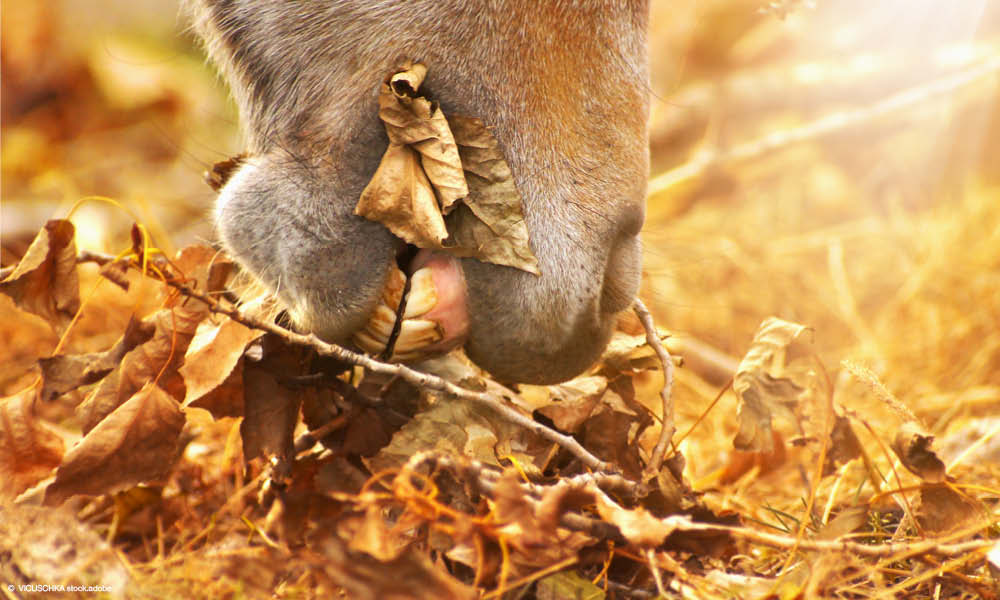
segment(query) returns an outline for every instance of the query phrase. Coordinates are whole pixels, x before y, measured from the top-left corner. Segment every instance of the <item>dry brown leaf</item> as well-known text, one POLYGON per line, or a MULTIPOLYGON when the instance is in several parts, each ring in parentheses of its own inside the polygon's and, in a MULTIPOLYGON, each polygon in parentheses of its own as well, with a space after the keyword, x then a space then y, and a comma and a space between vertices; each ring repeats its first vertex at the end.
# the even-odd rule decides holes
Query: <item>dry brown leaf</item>
POLYGON ((862 446, 854 431, 849 418, 845 416, 837 415, 833 428, 830 434, 830 441, 826 455, 823 471, 824 476, 833 473, 837 467, 862 455, 862 446))
MULTIPOLYGON (((143 319, 143 327, 154 329, 152 337, 125 354, 121 362, 79 406, 76 411, 85 434, 147 383, 154 382, 178 401, 185 399, 185 381, 178 372, 199 325, 209 312, 207 304, 179 295, 166 303, 167 307, 143 319)), ((207 246, 190 246, 181 250, 172 263, 186 279, 189 287, 207 293, 218 291, 223 287, 233 265, 217 251, 207 246)))
MULTIPOLYGON (((185 277, 187 286, 204 293, 214 293, 225 289, 226 282, 234 267, 234 263, 226 256, 219 251, 208 246, 198 245, 191 245, 180 250, 172 262, 173 266, 185 277)), ((175 303, 189 304, 188 299, 181 295, 174 300, 175 303)), ((175 305, 168 302, 167 306, 175 305)))
POLYGON ((452 242, 447 249, 455 256, 476 258, 481 261, 515 267, 540 276, 538 262, 530 247, 530 236, 525 222, 520 194, 515 185, 512 174, 495 139, 479 118, 452 116, 449 120, 459 151, 469 190, 468 197, 445 218, 452 242))
POLYGON ((261 336, 263 332, 251 329, 224 316, 219 324, 203 321, 187 349, 184 363, 178 370, 185 382, 185 395, 182 405, 208 409, 216 418, 224 416, 239 416, 243 414, 242 356, 249 344, 261 336))
POLYGON ((406 242, 425 248, 441 248, 448 235, 443 218, 457 200, 469 195, 457 147, 446 119, 438 106, 426 98, 416 95, 426 73, 426 67, 418 64, 392 76, 379 90, 379 116, 385 127, 390 144, 374 176, 359 198, 355 213, 383 224, 406 242))
POLYGON ((254 365, 249 365, 244 370, 244 419, 240 426, 244 456, 248 460, 258 457, 268 457, 277 456, 289 461, 293 455, 294 429, 297 422, 301 400, 301 395, 279 384, 274 375, 269 371, 254 365))
MULTIPOLYGON (((652 421, 645 410, 638 411, 629 406, 629 402, 619 392, 625 394, 626 390, 609 388, 601 397, 600 401, 592 414, 583 424, 580 433, 581 443, 596 456, 619 467, 627 478, 639 480, 644 466, 639 453, 638 437, 652 421)), ((631 394, 630 388, 626 391, 631 394)))
POLYGON ((22 492, 49 476, 62 459, 64 450, 63 441, 58 435, 36 421, 33 411, 37 390, 32 388, 10 397, 0 399, 0 502, 13 499, 22 492))
POLYGON ((44 382, 41 397, 45 402, 82 386, 92 384, 104 378, 118 366, 126 354, 136 347, 148 341, 156 330, 152 323, 139 320, 132 316, 123 335, 113 347, 104 352, 75 355, 58 355, 40 359, 39 364, 44 382))
POLYGON ((467 195, 468 191, 456 143, 448 121, 436 103, 417 94, 426 74, 426 66, 416 64, 390 78, 388 85, 383 85, 379 96, 380 110, 379 115, 384 124, 391 144, 409 146, 420 155, 420 164, 440 203, 442 214, 448 214, 455 202, 467 195))
POLYGON ((654 548, 662 545, 669 535, 675 531, 676 527, 670 519, 660 519, 641 506, 631 510, 624 508, 613 501, 595 486, 592 486, 597 511, 603 520, 617 526, 622 535, 631 543, 641 547, 654 548))
POLYGON ((348 516, 340 520, 337 524, 337 529, 342 538, 346 539, 351 550, 357 552, 363 552, 383 562, 387 562, 397 558, 406 551, 413 538, 412 531, 406 531, 385 519, 384 507, 374 503, 366 508, 364 512, 348 516))
POLYGON ((245 394, 243 373, 244 373, 244 361, 240 359, 226 378, 215 387, 204 394, 194 398, 189 402, 182 403, 185 408, 198 408, 206 410, 216 419, 227 417, 242 417, 244 413, 244 400, 245 394))
POLYGON ((184 354, 200 323, 208 313, 207 307, 201 302, 191 302, 187 305, 161 310, 143 320, 144 326, 154 328, 153 336, 127 353, 119 364, 87 397, 76 410, 85 435, 104 418, 125 402, 142 387, 153 382, 178 400, 184 399, 184 382, 177 371, 184 359, 184 354))
POLYGON ((925 483, 921 487, 916 515, 917 520, 923 530, 930 535, 943 536, 973 527, 978 523, 984 528, 990 525, 991 511, 979 500, 960 491, 947 483, 925 483))
POLYGON ((539 404, 535 410, 550 419, 559 430, 569 433, 576 433, 586 420, 590 418, 608 387, 608 382, 606 378, 598 376, 576 378, 565 383, 541 388, 547 392, 544 402, 539 404))
POLYGON ((753 469, 756 469, 756 476, 760 477, 776 470, 787 462, 787 454, 784 438, 779 431, 772 430, 772 451, 744 451, 733 448, 728 454, 726 463, 719 475, 718 482, 723 485, 734 483, 753 469))
MULTIPOLYGON (((630 335, 622 332, 616 331, 597 364, 596 372, 609 377, 613 377, 619 374, 634 374, 642 371, 660 369, 661 365, 659 358, 654 350, 648 345, 645 334, 639 335, 630 335)), ((658 335, 665 344, 670 335, 666 330, 658 329, 658 335)))
POLYGON ((563 571, 539 580, 536 586, 535 597, 539 600, 604 600, 607 596, 604 590, 589 579, 573 571, 563 571))
POLYGON ((425 554, 416 551, 406 552, 392 560, 383 562, 362 552, 353 552, 339 536, 326 536, 317 546, 323 559, 320 565, 335 584, 343 588, 349 598, 360 600, 437 600, 442 599, 471 600, 479 596, 474 589, 459 582, 442 568, 435 566, 425 554))
POLYGON ((740 363, 734 379, 733 388, 739 399, 739 430, 733 442, 735 448, 742 450, 771 452, 773 448, 772 417, 782 415, 794 418, 795 411, 806 393, 806 389, 790 377, 788 365, 807 351, 807 346, 812 341, 804 339, 811 330, 805 326, 771 317, 763 322, 755 335, 750 348, 740 363))
POLYGON ((436 197, 429 181, 419 162, 418 154, 409 147, 391 144, 387 150, 373 178, 363 192, 354 213, 383 224, 394 234, 408 243, 424 248, 443 248, 443 241, 449 236, 436 197))
POLYGON ((929 483, 942 483, 946 477, 946 466, 931 448, 935 436, 926 433, 916 421, 911 421, 902 424, 895 436, 891 447, 905 467, 920 478, 929 483))
POLYGON ((77 256, 74 237, 76 229, 69 220, 49 220, 32 242, 24 256, 15 269, 0 285, 0 293, 10 296, 20 308, 43 318, 59 332, 63 332, 80 307, 77 256))
POLYGON ((551 445, 538 438, 534 434, 497 417, 482 407, 466 402, 436 399, 431 407, 420 412, 393 435, 391 442, 370 459, 365 459, 365 463, 372 472, 401 467, 416 453, 423 450, 433 450, 470 457, 490 465, 500 465, 500 459, 514 457, 525 470, 542 470, 550 455, 551 445))
POLYGON ((495 139, 479 119, 453 116, 446 119, 437 104, 418 94, 427 68, 417 63, 393 75, 381 88, 379 98, 379 115, 386 129, 390 144, 376 172, 359 199, 354 213, 383 224, 398 237, 418 247, 445 250, 459 257, 471 257, 487 262, 515 267, 539 275, 537 260, 531 250, 519 192, 495 139))
POLYGON ((162 479, 170 472, 178 455, 178 440, 186 419, 176 400, 155 384, 148 383, 96 425, 67 453, 57 471, 55 480, 46 489, 44 502, 48 505, 59 504, 75 494, 97 495, 116 492, 146 481, 162 479))

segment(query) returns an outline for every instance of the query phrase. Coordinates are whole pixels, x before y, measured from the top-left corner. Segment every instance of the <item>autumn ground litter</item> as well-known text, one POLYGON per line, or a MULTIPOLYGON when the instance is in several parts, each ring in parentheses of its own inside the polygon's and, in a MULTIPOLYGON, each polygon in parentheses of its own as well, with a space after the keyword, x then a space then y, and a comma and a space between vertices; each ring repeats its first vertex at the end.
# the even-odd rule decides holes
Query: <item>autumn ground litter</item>
POLYGON ((46 3, 3 4, 3 226, 0 302, 0 589, 7 599, 35 596, 6 584, 103 585, 109 597, 548 598, 996 598, 1000 577, 997 512, 1000 484, 1000 10, 943 14, 921 3, 895 14, 865 4, 713 2, 654 3, 651 36, 653 70, 652 163, 641 294, 675 363, 671 394, 676 432, 661 448, 663 365, 635 313, 626 314, 608 351, 590 371, 562 385, 504 387, 455 355, 401 369, 288 330, 266 299, 251 300, 245 277, 216 247, 205 215, 214 195, 200 174, 241 151, 232 108, 190 41, 173 34, 170 2, 159 21, 133 15, 113 25, 78 28, 71 11, 49 19, 46 3))

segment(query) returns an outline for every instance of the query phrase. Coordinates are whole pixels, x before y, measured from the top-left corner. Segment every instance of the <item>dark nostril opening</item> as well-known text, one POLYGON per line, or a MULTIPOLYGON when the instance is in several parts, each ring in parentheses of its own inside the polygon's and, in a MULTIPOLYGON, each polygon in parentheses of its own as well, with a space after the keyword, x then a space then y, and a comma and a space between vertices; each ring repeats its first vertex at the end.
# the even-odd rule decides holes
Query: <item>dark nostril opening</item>
POLYGON ((637 294, 641 276, 641 247, 638 239, 634 234, 617 243, 610 252, 605 270, 600 303, 601 311, 606 314, 616 313, 626 309, 632 304, 637 294))

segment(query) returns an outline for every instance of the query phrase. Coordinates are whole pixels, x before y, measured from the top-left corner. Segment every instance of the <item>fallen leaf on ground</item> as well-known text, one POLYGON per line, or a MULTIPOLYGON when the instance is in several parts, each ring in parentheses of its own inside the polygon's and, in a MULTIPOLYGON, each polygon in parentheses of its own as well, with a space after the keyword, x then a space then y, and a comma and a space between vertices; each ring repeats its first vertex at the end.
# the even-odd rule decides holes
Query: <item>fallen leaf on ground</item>
POLYGON ((144 319, 144 326, 154 328, 154 333, 148 340, 126 353, 120 364, 98 385, 76 409, 85 435, 142 387, 153 382, 179 401, 185 397, 184 382, 177 371, 184 359, 184 354, 199 324, 209 311, 202 302, 192 302, 185 306, 163 309, 144 319))
POLYGON ((251 329, 224 316, 220 323, 202 322, 188 348, 183 364, 178 370, 184 380, 185 394, 183 405, 208 409, 216 417, 241 416, 243 412, 242 356, 248 345, 264 333, 251 329))
POLYGON ((771 316, 761 324, 747 353, 741 361, 734 379, 733 388, 739 399, 739 430, 733 442, 735 448, 742 450, 769 452, 773 450, 772 417, 780 415, 794 419, 796 409, 808 391, 790 376, 788 365, 807 352, 806 346, 812 342, 805 339, 812 329, 771 316))
POLYGON ((147 383, 124 403, 119 406, 92 429, 67 453, 57 471, 55 480, 46 489, 44 502, 48 505, 59 504, 75 494, 97 495, 116 492, 143 482, 161 479, 169 474, 178 455, 178 440, 186 419, 177 401, 154 383, 147 383))
POLYGON ((526 469, 543 469, 550 454, 551 446, 528 431, 494 415, 491 411, 470 403, 438 398, 431 407, 420 412, 393 435, 391 442, 365 463, 373 473, 402 466, 416 453, 425 450, 433 450, 470 457, 490 465, 500 466, 500 459, 514 457, 526 469))
POLYGON ((80 308, 79 281, 77 270, 77 254, 74 237, 76 229, 69 220, 50 220, 39 232, 14 270, 0 285, 0 292, 11 297, 19 308, 42 317, 61 333, 66 327, 80 308))
POLYGON ((978 499, 963 493, 947 483, 926 483, 921 486, 918 505, 915 510, 917 521, 926 533, 935 536, 944 536, 973 527, 978 523, 984 528, 992 524, 991 511, 978 499))
POLYGON ((287 461, 293 457, 293 433, 298 417, 301 400, 301 395, 280 385, 274 375, 266 369, 255 366, 249 366, 244 371, 245 406, 244 411, 244 419, 240 427, 243 444, 244 458, 248 460, 258 457, 268 457, 277 456, 287 461))
POLYGON ((595 486, 592 486, 597 511, 602 519, 617 526, 622 535, 631 543, 643 548, 654 548, 660 546, 676 528, 675 521, 678 517, 670 517, 662 520, 641 507, 630 510, 623 507, 614 502, 595 486))
POLYGON ((46 478, 62 459, 64 450, 62 438, 34 419, 33 406, 37 391, 34 387, 11 397, 0 399, 0 501, 11 500, 22 492, 46 478))
POLYGON ((348 597, 360 600, 438 600, 444 598, 459 600, 478 598, 475 588, 464 585, 420 552, 406 552, 389 561, 381 561, 365 553, 351 551, 346 542, 336 535, 326 537, 317 544, 322 560, 321 566, 335 584, 342 587, 348 597))
POLYGON ((853 429, 849 417, 838 415, 835 420, 830 436, 830 442, 827 449, 823 471, 824 476, 831 474, 841 465, 861 456, 863 451, 861 443, 853 429))
POLYGON ((568 433, 576 433, 583 423, 591 416, 608 387, 608 379, 598 376, 587 376, 574 379, 562 384, 547 386, 521 386, 522 396, 535 407, 534 410, 550 419, 559 430, 568 433))
MULTIPOLYGON (((645 334, 639 335, 631 335, 616 331, 598 362, 597 372, 610 377, 620 374, 634 374, 641 371, 657 369, 661 368, 660 360, 653 348, 648 345, 645 334)), ((666 343, 671 334, 659 328, 657 334, 662 342, 666 343)))
POLYGON ((113 347, 104 352, 75 355, 57 355, 40 359, 39 364, 42 372, 43 384, 41 397, 45 402, 82 386, 98 382, 114 370, 121 362, 124 356, 136 347, 148 341, 155 332, 154 324, 139 320, 132 316, 123 335, 113 347))

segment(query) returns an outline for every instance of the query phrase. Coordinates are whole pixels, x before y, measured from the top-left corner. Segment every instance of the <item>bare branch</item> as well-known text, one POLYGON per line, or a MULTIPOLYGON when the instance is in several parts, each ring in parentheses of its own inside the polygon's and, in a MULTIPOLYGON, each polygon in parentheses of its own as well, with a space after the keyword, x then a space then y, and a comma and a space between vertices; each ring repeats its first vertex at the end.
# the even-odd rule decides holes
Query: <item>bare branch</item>
MULTIPOLYGON (((587 468, 604 473, 619 473, 618 466, 597 458, 572 437, 558 432, 532 420, 504 402, 503 398, 493 394, 473 391, 455 385, 441 378, 418 371, 401 364, 389 364, 324 341, 312 334, 306 335, 295 332, 273 323, 264 321, 244 313, 237 308, 225 306, 213 297, 190 288, 181 281, 168 279, 164 282, 185 296, 205 303, 212 312, 224 315, 246 326, 271 333, 292 344, 309 347, 321 355, 332 357, 343 362, 363 367, 371 372, 390 377, 397 377, 417 387, 438 392, 456 398, 473 402, 492 411, 507 421, 529 430, 540 437, 558 445, 580 460, 587 468)), ((116 260, 113 256, 84 251, 78 258, 81 262, 93 262, 103 265, 116 260)), ((139 267, 130 260, 128 266, 139 267)))
POLYGON ((646 470, 647 475, 656 475, 662 467, 667 448, 676 431, 672 393, 674 365, 669 353, 661 341, 650 313, 642 301, 636 297, 633 308, 645 331, 647 342, 656 353, 661 363, 664 381, 660 394, 662 402, 661 431, 646 470))

